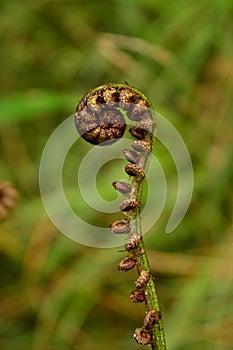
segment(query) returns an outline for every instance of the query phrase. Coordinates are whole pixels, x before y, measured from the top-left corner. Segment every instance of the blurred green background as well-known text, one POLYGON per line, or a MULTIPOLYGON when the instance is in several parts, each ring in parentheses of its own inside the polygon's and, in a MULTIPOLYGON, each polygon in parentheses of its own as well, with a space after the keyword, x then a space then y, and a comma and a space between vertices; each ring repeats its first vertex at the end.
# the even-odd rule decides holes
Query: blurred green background
MULTIPOLYGON (((8 219, 0 223, 1 269, 0 313, 0 348, 6 350, 36 350, 59 349, 100 350, 105 349, 118 350, 143 348, 132 341, 133 330, 141 325, 144 314, 144 306, 130 303, 129 294, 134 285, 135 271, 124 273, 117 272, 117 263, 125 254, 116 249, 100 249, 83 246, 72 241, 59 232, 49 219, 42 204, 38 182, 38 170, 43 149, 51 133, 66 118, 73 113, 80 98, 90 89, 108 82, 128 82, 143 91, 153 102, 158 112, 164 115, 177 129, 186 143, 193 161, 195 184, 191 205, 185 218, 176 230, 169 235, 164 232, 174 202, 177 180, 176 170, 172 160, 161 144, 157 143, 156 153, 168 179, 168 196, 165 209, 157 223, 144 238, 158 287, 169 350, 195 349, 230 350, 233 345, 233 282, 232 209, 233 205, 232 182, 233 157, 232 142, 232 107, 233 73, 232 24, 233 5, 231 0, 174 1, 168 0, 51 1, 11 0, 0 2, 0 77, 1 87, 0 110, 0 177, 14 184, 20 195, 18 205, 8 219)), ((92 147, 83 142, 72 149, 64 174, 64 182, 70 193, 74 193, 76 184, 76 160, 92 147)), ((97 225, 108 226, 112 219, 107 215, 92 211, 82 200, 77 204, 73 194, 73 204, 84 218, 92 218, 97 225)), ((99 190, 103 197, 114 194, 110 180, 102 182, 100 177, 99 190)), ((117 165, 110 170, 115 180, 119 179, 117 165)))

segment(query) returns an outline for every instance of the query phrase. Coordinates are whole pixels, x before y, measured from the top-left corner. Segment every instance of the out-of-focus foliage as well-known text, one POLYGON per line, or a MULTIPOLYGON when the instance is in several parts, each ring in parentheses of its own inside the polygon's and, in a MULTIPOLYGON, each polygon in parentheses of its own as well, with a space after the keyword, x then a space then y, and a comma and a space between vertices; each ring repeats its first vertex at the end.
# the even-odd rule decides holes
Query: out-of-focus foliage
MULTIPOLYGON (((145 237, 146 246, 150 249, 149 257, 158 284, 169 350, 232 349, 233 340, 232 293, 233 254, 232 235, 232 213, 233 209, 232 182, 233 159, 232 144, 232 87, 233 77, 232 22, 233 7, 231 0, 175 1, 136 0, 76 1, 13 0, 0 2, 0 83, 1 87, 0 108, 0 177, 14 184, 20 194, 19 203, 9 219, 0 223, 1 271, 0 313, 0 348, 6 350, 33 350, 55 349, 104 350, 138 349, 131 336, 134 328, 141 325, 145 307, 131 304, 128 296, 134 284, 135 272, 116 273, 116 264, 124 254, 114 249, 96 249, 83 246, 71 241, 56 230, 48 218, 41 201, 38 183, 38 169, 44 146, 51 133, 65 118, 73 113, 80 97, 90 89, 108 82, 128 82, 141 90, 152 100, 157 110, 173 124, 185 140, 193 161, 195 181, 193 197, 188 213, 178 228, 170 235, 163 234, 174 200, 168 197, 165 210, 157 223, 145 237)), ((80 142, 78 151, 73 149, 64 170, 64 182, 70 193, 76 190, 76 160, 88 150, 84 142, 80 142)), ((170 182, 168 188, 172 192, 176 182, 176 169, 161 144, 157 143, 156 154, 170 182)), ((99 178, 99 186, 102 197, 114 196, 110 181, 99 178)), ((95 224, 107 226, 112 221, 107 214, 95 213, 95 224)), ((83 200, 78 206, 72 194, 73 206, 85 217, 91 215, 83 200)), ((111 175, 118 179, 118 172, 111 166, 111 175)))

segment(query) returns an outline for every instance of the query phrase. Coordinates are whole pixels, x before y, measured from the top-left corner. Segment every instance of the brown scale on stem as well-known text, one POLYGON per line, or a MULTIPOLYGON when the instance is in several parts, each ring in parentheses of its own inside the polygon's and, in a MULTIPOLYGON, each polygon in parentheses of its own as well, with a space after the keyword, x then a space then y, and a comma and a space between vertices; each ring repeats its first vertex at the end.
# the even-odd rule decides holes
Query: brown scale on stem
POLYGON ((130 198, 125 200, 120 204, 120 210, 124 212, 127 212, 131 210, 139 209, 140 207, 140 202, 138 201, 134 198, 130 198))
POLYGON ((133 290, 130 294, 130 299, 135 303, 140 303, 145 301, 145 294, 143 290, 140 290, 136 289, 138 290, 133 290))
POLYGON ((112 232, 118 234, 123 234, 127 233, 126 234, 130 232, 130 226, 127 220, 118 220, 114 221, 112 224, 111 223, 109 227, 112 232))
POLYGON ((147 270, 141 270, 140 274, 136 281, 135 280, 135 285, 137 289, 139 289, 145 287, 149 281, 150 277, 151 277, 151 273, 147 270))
POLYGON ((125 245, 126 252, 127 251, 129 252, 138 248, 142 239, 141 237, 137 237, 133 236, 134 237, 130 237, 128 241, 125 245))
POLYGON ((151 334, 149 332, 145 332, 143 328, 136 328, 134 332, 134 338, 136 342, 142 345, 147 345, 151 344, 152 340, 151 334))
POLYGON ((150 140, 141 140, 137 141, 134 141, 132 144, 132 148, 137 151, 140 152, 144 152, 146 151, 151 152, 152 145, 152 141, 150 140))
POLYGON ((161 312, 156 310, 151 310, 146 312, 146 315, 144 319, 144 328, 148 330, 152 330, 155 324, 159 322, 161 318, 161 312))
POLYGON ((143 170, 139 165, 135 164, 128 164, 125 166, 125 170, 126 172, 129 176, 133 176, 141 179, 145 177, 145 174, 143 170))
POLYGON ((113 184, 113 186, 115 189, 116 190, 124 195, 126 195, 130 194, 130 193, 132 189, 132 185, 121 181, 114 181, 113 184))
POLYGON ((135 267, 136 263, 136 259, 132 257, 126 257, 121 260, 121 261, 118 265, 118 270, 121 271, 126 271, 130 270, 135 267))
POLYGON ((123 149, 123 153, 126 159, 130 162, 134 164, 137 164, 139 161, 140 157, 138 153, 132 150, 125 149, 124 151, 123 149))

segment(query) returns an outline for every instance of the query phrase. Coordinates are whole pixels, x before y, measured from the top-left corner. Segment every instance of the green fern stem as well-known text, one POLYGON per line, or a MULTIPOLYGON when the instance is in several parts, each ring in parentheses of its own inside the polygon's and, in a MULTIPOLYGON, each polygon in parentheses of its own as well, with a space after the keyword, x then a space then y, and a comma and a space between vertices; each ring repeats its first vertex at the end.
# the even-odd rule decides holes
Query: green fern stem
MULTIPOLYGON (((136 232, 136 238, 139 242, 135 252, 136 260, 136 266, 139 277, 143 271, 148 271, 150 276, 147 284, 145 290, 145 302, 147 311, 155 310, 161 315, 160 307, 156 285, 154 279, 152 275, 151 270, 145 248, 142 234, 140 212, 140 208, 137 208, 134 213, 130 214, 131 229, 129 235, 129 240, 133 239, 136 232)), ((166 349, 165 337, 162 318, 161 318, 156 322, 152 331, 153 336, 151 344, 151 349, 164 350, 166 349)), ((131 196, 134 195, 139 202, 142 196, 144 178, 140 178, 134 177, 132 181, 132 189, 131 196)), ((148 140, 152 143, 149 151, 142 152, 139 163, 138 164, 142 169, 146 169, 148 166, 150 156, 150 152, 152 152, 154 137, 148 134, 148 140)))

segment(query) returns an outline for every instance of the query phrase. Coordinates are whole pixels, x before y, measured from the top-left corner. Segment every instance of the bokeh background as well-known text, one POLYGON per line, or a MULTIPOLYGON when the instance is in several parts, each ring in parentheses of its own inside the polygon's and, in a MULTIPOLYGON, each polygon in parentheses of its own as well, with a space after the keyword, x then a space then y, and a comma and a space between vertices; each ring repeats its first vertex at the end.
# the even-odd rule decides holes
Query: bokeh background
MULTIPOLYGON (((174 202, 177 185, 176 169, 170 156, 158 141, 155 152, 165 172, 168 183, 168 196, 165 208, 159 220, 145 237, 145 242, 158 287, 169 350, 232 349, 233 343, 233 282, 232 209, 233 205, 232 182, 233 159, 232 140, 232 96, 233 74, 232 23, 233 5, 231 0, 173 1, 150 0, 68 1, 24 0, 0 1, 0 80, 1 84, 0 113, 0 178, 11 182, 19 192, 18 204, 9 217, 0 223, 0 266, 1 270, 0 313, 0 348, 6 350, 39 350, 56 349, 103 350, 142 349, 132 339, 133 329, 141 325, 144 314, 144 306, 130 303, 129 294, 134 285, 135 271, 124 273, 117 272, 117 263, 125 255, 116 249, 100 249, 83 246, 68 239, 50 222, 41 201, 38 180, 39 165, 44 146, 53 130, 66 118, 73 113, 80 98, 90 89, 108 82, 128 82, 140 89, 151 99, 157 110, 175 126, 185 141, 192 158, 195 182, 191 205, 185 218, 172 234, 165 234, 165 228, 174 202)), ((90 147, 83 141, 71 150, 64 172, 64 184, 73 206, 85 219, 107 227, 112 219, 106 214, 94 212, 76 194, 76 177, 77 163, 90 147)), ((117 181, 119 162, 101 170, 110 176, 105 182, 100 175, 97 185, 102 196, 110 199, 115 196, 111 185, 111 176, 117 181)))

